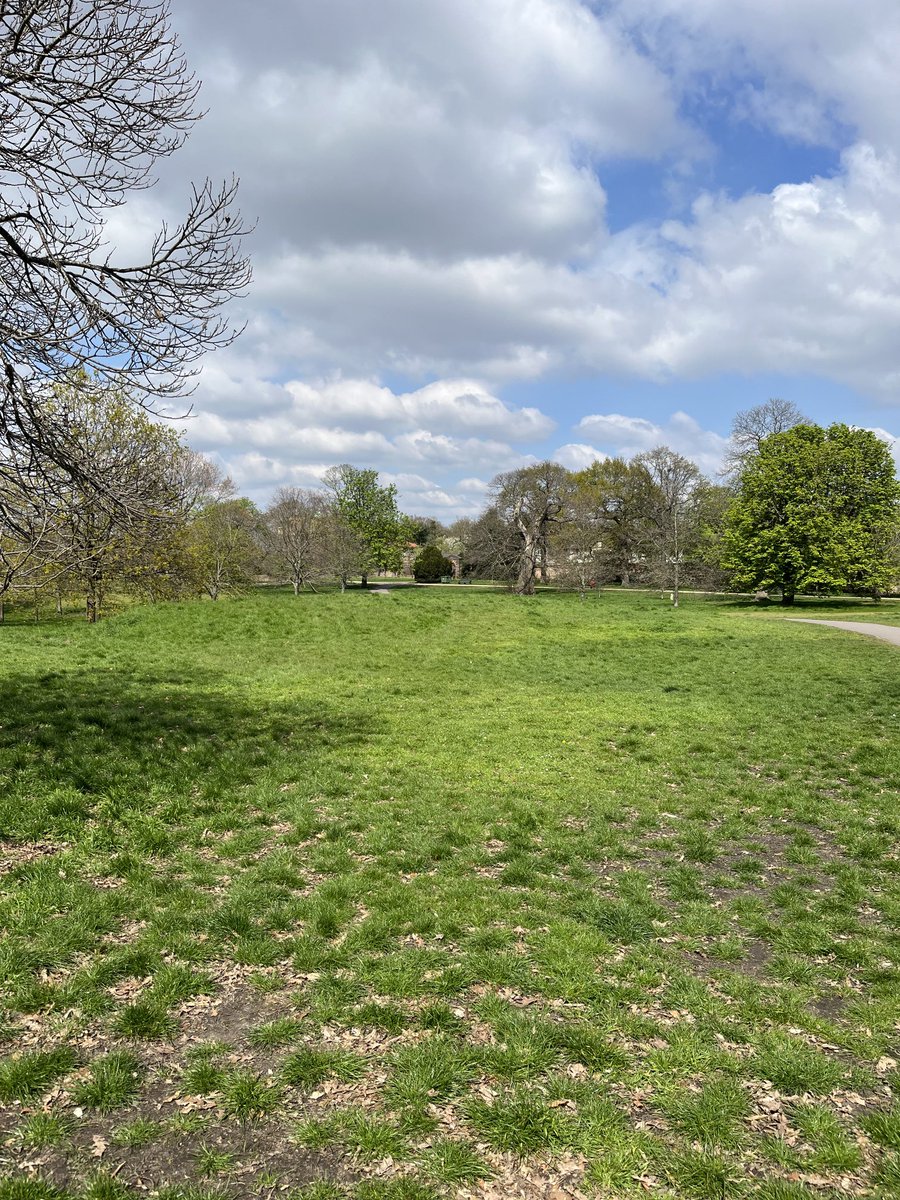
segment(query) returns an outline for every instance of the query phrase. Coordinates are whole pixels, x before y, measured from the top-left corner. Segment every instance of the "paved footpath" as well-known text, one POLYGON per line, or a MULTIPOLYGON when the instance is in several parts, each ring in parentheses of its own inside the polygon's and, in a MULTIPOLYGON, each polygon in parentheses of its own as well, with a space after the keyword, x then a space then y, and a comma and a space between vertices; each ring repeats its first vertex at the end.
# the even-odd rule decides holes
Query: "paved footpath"
POLYGON ((820 620, 805 618, 787 618, 795 623, 807 623, 827 626, 843 630, 864 634, 884 640, 900 647, 900 626, 892 626, 883 624, 829 620, 820 620))

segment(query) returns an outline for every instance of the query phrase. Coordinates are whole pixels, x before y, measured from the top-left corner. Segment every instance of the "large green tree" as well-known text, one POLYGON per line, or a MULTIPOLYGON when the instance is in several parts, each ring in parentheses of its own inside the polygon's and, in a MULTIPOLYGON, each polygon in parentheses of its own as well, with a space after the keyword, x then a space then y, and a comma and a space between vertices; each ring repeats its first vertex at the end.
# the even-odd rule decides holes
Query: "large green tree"
POLYGON ((838 424, 825 428, 810 424, 802 424, 765 438, 741 475, 737 495, 728 512, 723 540, 723 565, 731 570, 737 587, 781 589, 784 604, 792 604, 797 591, 834 593, 843 590, 863 591, 877 597, 893 582, 897 571, 896 550, 900 503, 900 484, 889 448, 875 433, 838 424))
POLYGON ((329 469, 324 478, 325 485, 332 492, 337 513, 361 542, 364 552, 362 564, 362 585, 366 587, 369 571, 400 571, 403 549, 409 531, 407 520, 400 515, 397 505, 395 485, 379 485, 377 470, 355 468, 349 464, 342 464, 329 469))
POLYGON ((649 472, 643 464, 637 461, 628 462, 621 458, 609 458, 592 464, 574 475, 576 491, 574 509, 577 517, 596 522, 599 547, 599 573, 603 579, 619 579, 627 586, 634 568, 648 553, 650 541, 650 514, 653 486, 649 472))

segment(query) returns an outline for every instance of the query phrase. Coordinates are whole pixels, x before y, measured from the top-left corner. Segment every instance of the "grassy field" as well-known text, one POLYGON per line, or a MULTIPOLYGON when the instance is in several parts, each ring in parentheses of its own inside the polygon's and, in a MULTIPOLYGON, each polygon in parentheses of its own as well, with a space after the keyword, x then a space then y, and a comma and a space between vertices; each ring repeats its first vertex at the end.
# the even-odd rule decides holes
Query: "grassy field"
MULTIPOLYGON (((385 595, 262 596, 218 603, 135 608, 95 627, 69 621, 0 629, 0 911, 3 1011, 0 1026, 0 1199, 208 1196, 424 1200, 444 1196, 565 1200, 584 1196, 784 1199, 900 1195, 900 803, 900 652, 880 642, 784 621, 780 610, 689 597, 677 612, 650 595, 539 596, 530 601, 469 589, 407 590, 385 595)), ((795 614, 900 622, 900 606, 799 606, 795 614)))

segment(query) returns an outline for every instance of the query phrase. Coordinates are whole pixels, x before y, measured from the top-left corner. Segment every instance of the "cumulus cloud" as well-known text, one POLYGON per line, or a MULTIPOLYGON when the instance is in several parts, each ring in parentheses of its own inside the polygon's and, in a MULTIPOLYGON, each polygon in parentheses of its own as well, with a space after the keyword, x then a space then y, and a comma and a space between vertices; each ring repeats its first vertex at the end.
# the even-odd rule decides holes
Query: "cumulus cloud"
MULTIPOLYGON (((676 412, 663 424, 615 413, 587 415, 577 424, 576 430, 589 436, 610 454, 628 458, 661 445, 666 445, 696 462, 704 473, 713 477, 721 468, 729 440, 714 432, 703 429, 695 419, 683 412, 676 412)), ((597 452, 596 457, 603 458, 605 454, 597 452)), ((578 447, 587 450, 593 447, 578 447)))
MULTIPOLYGON (((126 256, 139 256, 160 220, 182 210, 184 180, 233 168, 242 178, 242 204, 259 222, 252 244, 256 281, 234 314, 248 323, 240 342, 205 364, 188 437, 199 447, 222 455, 256 487, 317 477, 314 472, 342 458, 393 473, 428 512, 484 493, 483 478, 545 454, 555 423, 545 411, 505 403, 504 386, 576 373, 660 382, 734 373, 812 374, 839 382, 888 405, 900 401, 900 81, 890 50, 900 39, 900 7, 891 0, 672 0, 459 0, 450 6, 411 0, 334 0, 326 6, 271 0, 263 19, 250 21, 238 0, 184 0, 175 16, 191 62, 204 80, 205 119, 163 172, 160 186, 112 214, 106 233, 126 256), (831 173, 742 195, 708 185, 718 162, 713 109, 719 119, 796 141, 844 148, 831 173), (630 161, 653 171, 662 195, 673 174, 692 202, 610 233, 606 204, 619 167, 630 161), (706 189, 699 193, 693 168, 702 159, 706 189)), ((586 416, 556 456, 573 467, 606 453, 632 453, 664 441, 715 471, 725 440, 682 412, 661 425, 616 413, 586 416)))
POLYGON ((326 6, 270 0, 263 19, 247 22, 245 5, 233 0, 189 0, 178 14, 192 61, 203 79, 210 113, 185 152, 198 163, 232 160, 244 180, 246 200, 260 216, 260 243, 274 247, 286 241, 309 248, 365 244, 432 257, 523 252, 540 257, 579 254, 601 233, 605 193, 589 165, 589 156, 656 156, 688 139, 668 79, 620 30, 575 0, 457 0, 452 6, 395 0, 375 6, 356 0, 334 0, 326 6))
POLYGON ((319 385, 295 381, 285 385, 292 398, 292 414, 301 421, 315 423, 326 412, 334 422, 346 428, 395 430, 413 426, 439 429, 452 434, 497 435, 513 441, 524 441, 545 436, 555 428, 555 422, 535 408, 513 409, 491 394, 479 382, 468 380, 439 380, 412 392, 398 394, 371 381, 338 379, 319 385))
POLYGON ((552 460, 574 471, 582 470, 596 461, 601 461, 608 457, 604 452, 588 444, 580 443, 569 443, 558 448, 551 456, 552 460))
MULTIPOLYGON (((399 393, 369 380, 337 378, 316 383, 271 384, 271 402, 264 411, 239 413, 201 408, 183 427, 191 445, 220 459, 239 484, 255 495, 280 483, 314 487, 330 465, 345 461, 378 469, 385 480, 396 483, 404 506, 425 513, 470 512, 479 505, 487 486, 480 478, 467 474, 457 485, 451 482, 460 472, 481 469, 489 476, 531 460, 518 446, 550 433, 555 424, 536 408, 516 408, 502 402, 475 380, 439 380, 411 392, 399 393)), ((201 401, 210 395, 208 384, 201 393, 201 401)))
POLYGON ((718 85, 717 102, 727 105, 730 93, 734 116, 748 116, 781 133, 811 142, 839 141, 843 124, 852 126, 860 137, 886 147, 900 142, 900 81, 893 51, 900 39, 900 10, 894 0, 790 0, 613 0, 614 8, 626 28, 639 35, 655 61, 677 76, 683 90, 694 88, 700 79, 718 85))

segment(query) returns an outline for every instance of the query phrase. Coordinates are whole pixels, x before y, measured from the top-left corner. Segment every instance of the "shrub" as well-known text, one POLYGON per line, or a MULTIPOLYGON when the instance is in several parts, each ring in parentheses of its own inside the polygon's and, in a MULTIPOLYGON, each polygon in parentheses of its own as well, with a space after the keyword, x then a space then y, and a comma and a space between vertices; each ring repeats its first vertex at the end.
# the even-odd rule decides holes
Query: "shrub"
POLYGON ((445 557, 436 545, 432 544, 425 547, 414 560, 413 567, 413 575, 417 582, 439 582, 442 577, 453 575, 453 563, 445 557))

